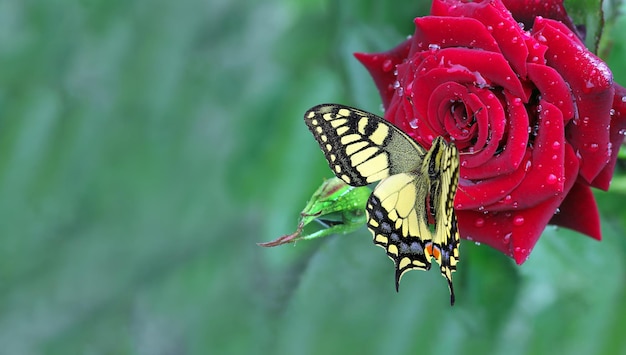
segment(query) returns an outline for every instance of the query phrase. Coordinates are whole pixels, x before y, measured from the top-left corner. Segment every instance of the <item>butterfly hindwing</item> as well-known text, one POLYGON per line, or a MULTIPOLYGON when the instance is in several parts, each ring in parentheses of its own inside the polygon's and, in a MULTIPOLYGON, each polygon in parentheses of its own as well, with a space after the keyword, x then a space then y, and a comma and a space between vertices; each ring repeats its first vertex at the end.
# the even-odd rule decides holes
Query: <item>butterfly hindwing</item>
POLYGON ((366 207, 368 218, 368 226, 374 237, 374 243, 386 250, 387 254, 394 262, 396 269, 396 289, 398 290, 401 277, 406 272, 412 269, 428 270, 431 266, 431 256, 426 249, 426 245, 431 244, 432 238, 428 223, 428 217, 424 208, 425 204, 424 200, 427 195, 428 184, 423 181, 420 176, 413 173, 403 173, 394 175, 381 181, 369 198, 366 207))
POLYGON ((441 137, 437 137, 425 158, 421 173, 428 175, 430 212, 435 223, 435 229, 433 235, 432 250, 427 244, 427 249, 438 262, 442 275, 447 281, 449 286, 452 305, 454 301, 454 291, 452 281, 452 272, 456 271, 456 267, 459 257, 459 245, 460 241, 456 217, 454 213, 454 199, 458 183, 459 173, 459 158, 457 149, 451 144, 447 144, 441 137))
POLYGON ((353 186, 363 186, 395 174, 410 171, 419 167, 426 151, 406 134, 379 116, 351 107, 334 104, 323 104, 314 107, 306 112, 304 118, 305 122, 322 149, 333 172, 346 183, 353 186))

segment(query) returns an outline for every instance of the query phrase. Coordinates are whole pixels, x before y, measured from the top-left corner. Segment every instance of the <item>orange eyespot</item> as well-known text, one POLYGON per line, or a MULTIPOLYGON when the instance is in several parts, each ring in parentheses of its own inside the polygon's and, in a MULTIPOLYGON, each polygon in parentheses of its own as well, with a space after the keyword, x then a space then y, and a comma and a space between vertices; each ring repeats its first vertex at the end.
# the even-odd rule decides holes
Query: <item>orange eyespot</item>
POLYGON ((441 255, 440 248, 432 243, 427 243, 425 246, 425 250, 427 254, 437 259, 439 259, 441 255))

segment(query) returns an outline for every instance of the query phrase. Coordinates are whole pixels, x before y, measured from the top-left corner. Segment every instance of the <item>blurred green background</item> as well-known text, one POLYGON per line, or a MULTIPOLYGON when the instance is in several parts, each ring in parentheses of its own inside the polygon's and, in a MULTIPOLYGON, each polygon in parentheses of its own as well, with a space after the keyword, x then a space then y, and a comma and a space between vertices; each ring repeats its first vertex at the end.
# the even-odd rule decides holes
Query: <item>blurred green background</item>
MULTIPOLYGON (((340 3, 331 1, 196 1, 50 0, 52 1, 0 1, 0 320, 0 354, 323 354, 496 353, 519 354, 554 351, 571 354, 626 353, 626 264, 625 211, 626 183, 621 170, 609 193, 598 192, 605 240, 600 243, 566 230, 549 227, 527 263, 520 267, 490 248, 462 241, 463 258, 456 276, 457 305, 449 307, 447 287, 438 272, 411 272, 404 277, 400 294, 394 291, 392 262, 372 242, 368 231, 269 249, 255 245, 293 231, 307 198, 330 172, 319 149, 301 120, 305 109, 322 102, 340 102, 380 113, 380 100, 369 76, 350 53, 386 50, 413 32, 412 18, 428 13, 429 1, 408 1, 395 6, 371 0, 340 3)), ((605 53, 618 81, 626 85, 625 21, 619 16, 607 36, 611 51, 605 53)))

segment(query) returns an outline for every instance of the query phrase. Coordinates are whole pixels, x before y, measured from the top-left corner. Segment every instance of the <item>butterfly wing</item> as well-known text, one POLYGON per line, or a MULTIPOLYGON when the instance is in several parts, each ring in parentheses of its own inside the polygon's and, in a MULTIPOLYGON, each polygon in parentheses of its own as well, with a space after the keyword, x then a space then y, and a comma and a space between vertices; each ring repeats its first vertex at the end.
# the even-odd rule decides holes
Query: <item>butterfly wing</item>
POLYGON ((458 152, 453 144, 448 145, 441 137, 436 138, 428 152, 403 132, 379 116, 351 107, 334 104, 323 104, 314 107, 305 113, 304 120, 322 149, 332 171, 347 184, 354 186, 363 186, 382 179, 368 200, 366 210, 368 218, 368 227, 373 235, 375 244, 384 248, 388 256, 394 261, 396 269, 396 290, 403 274, 412 269, 428 270, 432 266, 430 261, 433 256, 440 266, 442 275, 447 279, 451 296, 451 303, 455 303, 452 282, 452 273, 457 269, 459 237, 453 203, 458 181, 459 165, 458 152), (435 221, 434 226, 428 223, 435 221))
POLYGON ((431 266, 430 261, 431 257, 427 249, 427 245, 431 244, 432 237, 428 222, 428 216, 425 208, 429 185, 421 176, 415 173, 404 173, 391 176, 381 181, 371 195, 366 206, 366 210, 368 218, 368 226, 374 237, 374 243, 386 250, 387 254, 394 262, 396 269, 396 289, 398 290, 401 277, 406 272, 412 269, 428 270, 431 266))
POLYGON ((448 282, 451 298, 451 304, 454 304, 455 297, 452 281, 452 272, 456 272, 456 265, 459 259, 459 236, 456 217, 454 211, 454 202, 459 176, 459 159, 458 152, 454 144, 447 144, 441 137, 437 137, 423 161, 422 174, 428 175, 429 190, 428 197, 429 212, 436 221, 432 246, 426 245, 426 249, 436 260, 440 267, 442 275, 448 282))
POLYGON ((312 108, 305 113, 304 121, 322 149, 332 171, 347 184, 354 186, 363 186, 395 174, 418 170, 426 151, 407 135, 387 121, 376 115, 351 107, 335 104, 322 104, 312 108))

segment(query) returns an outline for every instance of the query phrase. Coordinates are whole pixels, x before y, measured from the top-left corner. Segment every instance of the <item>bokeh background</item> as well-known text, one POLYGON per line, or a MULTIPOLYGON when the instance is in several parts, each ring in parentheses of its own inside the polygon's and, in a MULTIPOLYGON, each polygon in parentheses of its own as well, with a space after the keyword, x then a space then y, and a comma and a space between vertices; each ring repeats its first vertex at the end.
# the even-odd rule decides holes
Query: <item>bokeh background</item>
MULTIPOLYGON (((413 32, 412 18, 428 13, 429 1, 408 1, 398 4, 369 0, 347 2, 311 0, 303 1, 156 0, 0 1, 0 354, 429 354, 545 353, 590 354, 626 353, 626 245, 625 172, 621 166, 609 193, 597 192, 603 221, 604 240, 600 243, 564 229, 548 228, 528 261, 522 267, 488 247, 462 241, 462 261, 455 276, 457 305, 449 307, 447 286, 437 271, 407 273, 398 294, 394 289, 392 264, 364 228, 353 234, 267 249, 255 245, 293 231, 308 197, 331 171, 301 119, 305 109, 322 102, 338 102, 380 113, 380 100, 369 76, 350 53, 386 50, 413 32)), ((612 67, 617 81, 626 84, 626 20, 615 11, 622 6, 613 1, 602 54, 612 67)))

